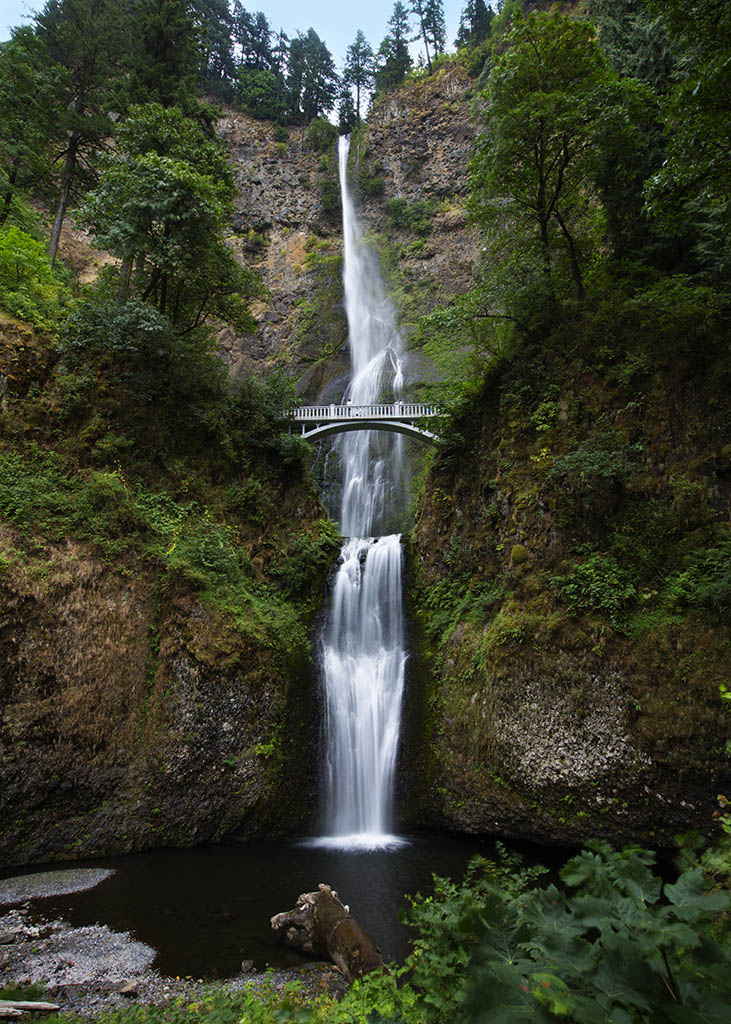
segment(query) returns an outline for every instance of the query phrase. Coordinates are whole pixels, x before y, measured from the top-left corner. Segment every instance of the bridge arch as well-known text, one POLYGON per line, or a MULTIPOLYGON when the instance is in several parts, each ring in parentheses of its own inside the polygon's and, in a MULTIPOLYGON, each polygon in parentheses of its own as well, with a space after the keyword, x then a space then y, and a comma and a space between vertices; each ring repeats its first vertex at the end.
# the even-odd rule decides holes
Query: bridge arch
POLYGON ((435 446, 438 442, 438 437, 430 431, 419 428, 411 424, 396 421, 359 419, 361 420, 340 421, 322 424, 301 433, 304 439, 316 441, 325 437, 340 433, 361 430, 375 430, 398 433, 435 446))

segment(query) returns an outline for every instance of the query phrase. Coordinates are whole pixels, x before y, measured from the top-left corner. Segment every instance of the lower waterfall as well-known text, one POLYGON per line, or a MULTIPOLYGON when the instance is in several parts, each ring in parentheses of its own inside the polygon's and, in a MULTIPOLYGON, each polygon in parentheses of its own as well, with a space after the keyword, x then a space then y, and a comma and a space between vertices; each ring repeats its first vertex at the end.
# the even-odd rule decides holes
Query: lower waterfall
MULTIPOLYGON (((342 468, 341 528, 347 539, 342 549, 329 615, 322 636, 322 667, 325 693, 327 749, 326 836, 319 841, 344 847, 371 848, 399 842, 391 833, 394 780, 406 659, 403 614, 401 536, 386 531, 404 502, 406 492, 402 437, 374 431, 355 431, 342 435, 334 445, 342 468)), ((385 292, 377 260, 364 241, 347 186, 348 139, 342 136, 338 145, 343 216, 345 301, 353 375, 344 400, 356 406, 400 397, 402 341, 396 325, 396 312, 385 292)))

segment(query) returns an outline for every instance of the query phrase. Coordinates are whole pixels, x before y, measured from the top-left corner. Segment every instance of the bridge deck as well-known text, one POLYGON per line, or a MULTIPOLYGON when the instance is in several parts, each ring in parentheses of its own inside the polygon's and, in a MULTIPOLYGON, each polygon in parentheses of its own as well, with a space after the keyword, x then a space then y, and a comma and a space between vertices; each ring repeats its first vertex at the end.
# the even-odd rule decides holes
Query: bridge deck
POLYGON ((409 421, 434 417, 441 414, 436 407, 420 403, 393 402, 373 405, 352 405, 352 404, 305 406, 298 407, 292 414, 292 419, 299 423, 331 423, 356 418, 372 420, 409 421))

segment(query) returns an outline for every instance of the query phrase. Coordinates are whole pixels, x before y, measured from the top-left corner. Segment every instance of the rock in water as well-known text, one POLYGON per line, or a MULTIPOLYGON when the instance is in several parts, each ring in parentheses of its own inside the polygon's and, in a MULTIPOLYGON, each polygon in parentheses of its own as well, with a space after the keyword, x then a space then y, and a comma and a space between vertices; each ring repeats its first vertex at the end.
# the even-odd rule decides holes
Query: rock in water
POLYGON ((300 895, 293 910, 277 914, 271 920, 271 926, 278 940, 293 948, 331 960, 340 970, 349 982, 373 970, 383 969, 383 958, 380 950, 354 919, 333 890, 328 885, 320 884, 317 891, 300 895))

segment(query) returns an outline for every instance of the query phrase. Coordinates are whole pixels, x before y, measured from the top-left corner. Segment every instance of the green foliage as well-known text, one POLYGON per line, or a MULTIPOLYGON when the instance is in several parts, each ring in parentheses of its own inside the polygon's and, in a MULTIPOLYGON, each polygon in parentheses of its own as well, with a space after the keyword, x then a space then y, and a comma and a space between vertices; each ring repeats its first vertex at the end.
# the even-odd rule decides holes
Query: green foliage
POLYGON ((217 315, 246 331, 253 326, 245 299, 261 291, 256 277, 238 264, 222 236, 231 207, 232 182, 224 151, 206 136, 199 126, 175 109, 165 109, 157 103, 134 107, 117 132, 118 150, 105 162, 98 187, 89 193, 81 217, 94 233, 98 244, 121 258, 119 296, 125 299, 131 291, 152 303, 178 327, 190 331, 203 324, 208 316, 217 315))
POLYGON ((654 855, 636 848, 614 853, 606 844, 598 843, 568 862, 561 874, 565 886, 579 890, 573 895, 552 886, 506 899, 496 888, 485 908, 482 943, 472 963, 471 980, 466 993, 467 1019, 474 1021, 554 1020, 557 1016, 583 1024, 608 1021, 722 1021, 731 984, 729 955, 708 936, 708 925, 727 904, 726 894, 705 892, 701 868, 684 872, 674 884, 664 884, 652 871, 654 855))
POLYGON ((565 290, 567 279, 572 281, 579 297, 584 296, 586 253, 594 222, 583 193, 585 182, 599 162, 598 132, 606 123, 612 104, 607 92, 612 77, 590 25, 554 11, 545 14, 517 15, 507 39, 508 48, 493 64, 485 97, 487 130, 478 137, 476 154, 471 165, 472 181, 471 203, 474 216, 483 227, 505 231, 519 226, 536 247, 537 265, 544 279, 542 291, 552 298, 565 290))
POLYGON ((407 963, 412 971, 412 983, 419 993, 419 1018, 430 1024, 463 1018, 461 1008, 464 992, 475 966, 474 959, 480 941, 484 936, 487 916, 499 890, 506 900, 516 896, 545 871, 542 867, 522 868, 518 857, 507 855, 500 846, 499 861, 490 861, 478 856, 473 858, 461 884, 435 875, 433 896, 411 898, 407 922, 416 932, 413 951, 407 963))
POLYGON ((685 557, 684 568, 667 576, 662 600, 665 608, 673 614, 690 609, 706 611, 721 621, 727 621, 731 612, 731 536, 726 532, 719 535, 717 543, 713 546, 696 549, 685 557))
POLYGON ((318 179, 318 188, 321 204, 323 211, 326 215, 331 215, 340 209, 341 202, 339 185, 331 173, 321 175, 318 179))
POLYGON ((361 195, 369 197, 376 197, 382 195, 384 191, 385 185, 384 178, 376 171, 372 171, 364 164, 360 167, 357 179, 357 188, 361 195))
POLYGON ((287 117, 287 96, 281 77, 268 68, 242 67, 238 70, 236 97, 242 108, 253 117, 261 120, 280 121, 287 117))
POLYGON ((614 67, 621 76, 637 79, 650 85, 655 92, 663 93, 670 83, 673 67, 673 59, 666 30, 662 20, 643 0, 588 0, 587 13, 598 26, 600 43, 614 67))
POLYGON ((337 96, 339 81, 332 56, 326 45, 311 27, 305 34, 300 33, 291 41, 289 51, 287 86, 289 95, 290 115, 295 121, 307 123, 331 109, 337 96))
POLYGON ((367 106, 365 98, 374 84, 375 78, 375 57, 371 46, 366 39, 362 31, 358 30, 354 41, 347 49, 342 79, 342 85, 344 89, 355 90, 355 127, 359 128, 361 121, 361 105, 367 106))
POLYGON ((439 644, 445 641, 456 624, 463 621, 479 626, 484 626, 485 622, 494 616, 507 593, 507 587, 502 579, 473 580, 466 576, 457 576, 441 580, 424 592, 420 600, 420 605, 428 614, 426 629, 428 637, 439 644))
MULTIPOLYGON (((566 1020, 568 1024, 627 1024, 687 1024, 725 1022, 731 987, 730 952, 713 937, 729 900, 725 893, 707 890, 702 869, 696 863, 670 884, 654 873, 655 854, 632 847, 616 853, 606 843, 597 843, 568 861, 561 873, 562 885, 535 886, 544 868, 526 868, 499 848, 497 861, 473 858, 462 883, 435 876, 433 895, 411 897, 407 922, 417 935, 405 967, 370 974, 352 984, 341 997, 309 993, 295 982, 276 993, 269 983, 246 986, 237 994, 212 987, 193 1002, 176 1001, 162 1006, 139 1006, 98 1016, 99 1024, 191 1024, 204 1018, 222 1024, 483 1024, 566 1020)), ((275 739, 256 748, 262 758, 276 755, 275 739)))
POLYGON ((181 575, 190 582, 201 587, 218 588, 235 585, 248 575, 250 570, 240 544, 232 527, 212 520, 208 514, 184 530, 176 529, 171 547, 164 553, 168 572, 181 575))
POLYGON ((391 18, 388 23, 390 30, 379 46, 376 58, 375 81, 375 91, 376 95, 395 88, 402 82, 413 65, 409 49, 411 27, 409 21, 409 9, 399 0, 395 1, 391 18))
POLYGON ((202 58, 199 28, 190 5, 183 0, 140 0, 130 9, 133 16, 125 26, 128 33, 124 48, 125 79, 118 86, 119 102, 127 107, 136 103, 156 102, 165 107, 176 106, 192 116, 200 113, 196 95, 202 58))
POLYGON ((50 144, 59 138, 58 106, 69 85, 66 70, 51 59, 42 41, 29 25, 13 30, 11 40, 0 45, 0 108, 2 115, 0 122, 0 225, 4 224, 9 216, 14 198, 27 189, 47 180, 51 172, 50 144))
POLYGON ((621 487, 628 479, 642 451, 641 442, 629 445, 614 431, 606 430, 590 437, 571 451, 553 460, 546 475, 566 486, 590 508, 596 503, 596 498, 604 489, 621 487))
POLYGON ((314 151, 320 154, 330 152, 334 148, 338 134, 336 126, 323 117, 319 117, 314 119, 308 126, 305 133, 305 138, 314 151))
POLYGON ((50 266, 45 245, 14 225, 10 225, 0 230, 0 308, 12 316, 17 317, 47 331, 54 331, 61 316, 71 297, 63 272, 50 266))
POLYGON ((386 211, 391 222, 395 227, 403 229, 420 236, 427 236, 432 231, 434 213, 438 204, 438 200, 417 200, 410 203, 405 198, 394 198, 386 201, 386 211))
POLYGON ((279 580, 283 592, 292 599, 308 598, 314 608, 318 605, 321 599, 318 586, 313 594, 313 581, 320 581, 334 564, 342 540, 335 525, 329 520, 320 520, 316 536, 305 532, 298 535, 285 553, 284 558, 276 562, 272 569, 273 575, 279 580))
POLYGON ((621 613, 633 602, 637 595, 635 575, 632 571, 622 569, 611 556, 596 554, 575 566, 568 575, 557 575, 550 578, 551 585, 566 603, 571 615, 586 610, 607 615, 613 626, 617 627, 620 623, 621 613))
POLYGON ((731 112, 723 99, 731 90, 731 66, 727 58, 731 47, 731 9, 716 0, 696 0, 690 5, 680 0, 653 1, 650 6, 663 20, 678 61, 678 73, 663 102, 663 116, 666 133, 666 159, 646 185, 648 211, 668 230, 677 234, 690 232, 694 244, 695 270, 728 292, 727 280, 731 259, 729 243, 731 215, 731 176, 728 157, 728 139, 731 132, 731 112))

